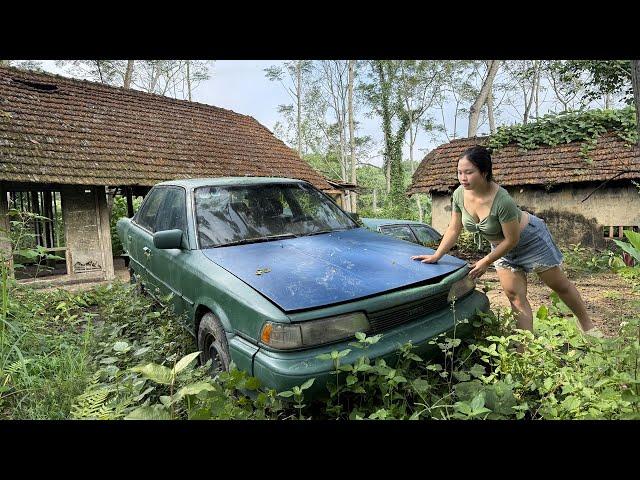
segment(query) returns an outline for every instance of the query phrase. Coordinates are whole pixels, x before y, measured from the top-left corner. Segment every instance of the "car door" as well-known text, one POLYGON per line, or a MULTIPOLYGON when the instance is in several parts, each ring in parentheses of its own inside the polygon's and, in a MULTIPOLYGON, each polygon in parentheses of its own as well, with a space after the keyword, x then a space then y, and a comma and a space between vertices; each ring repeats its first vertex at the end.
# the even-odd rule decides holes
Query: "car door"
POLYGON ((187 238, 186 191, 183 187, 167 187, 167 192, 157 214, 153 233, 166 230, 179 229, 183 231, 183 249, 161 249, 154 247, 152 241, 150 248, 149 271, 154 280, 161 296, 173 295, 172 301, 178 313, 182 310, 182 291, 181 282, 184 265, 184 257, 189 254, 187 238))
POLYGON ((166 187, 154 187, 147 196, 139 211, 133 219, 133 230, 131 238, 129 239, 131 246, 130 256, 135 273, 139 275, 143 283, 151 294, 155 294, 157 286, 154 276, 150 274, 151 250, 153 247, 153 235, 156 223, 156 218, 168 192, 166 187))

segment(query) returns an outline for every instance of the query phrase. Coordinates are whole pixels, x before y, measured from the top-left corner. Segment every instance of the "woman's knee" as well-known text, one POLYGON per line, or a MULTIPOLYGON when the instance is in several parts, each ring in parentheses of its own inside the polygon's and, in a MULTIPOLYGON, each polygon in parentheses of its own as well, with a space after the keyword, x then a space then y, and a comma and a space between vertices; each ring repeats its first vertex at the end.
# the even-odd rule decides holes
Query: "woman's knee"
POLYGON ((526 303, 526 293, 522 289, 512 288, 503 288, 504 292, 506 296, 511 303, 520 305, 526 303))

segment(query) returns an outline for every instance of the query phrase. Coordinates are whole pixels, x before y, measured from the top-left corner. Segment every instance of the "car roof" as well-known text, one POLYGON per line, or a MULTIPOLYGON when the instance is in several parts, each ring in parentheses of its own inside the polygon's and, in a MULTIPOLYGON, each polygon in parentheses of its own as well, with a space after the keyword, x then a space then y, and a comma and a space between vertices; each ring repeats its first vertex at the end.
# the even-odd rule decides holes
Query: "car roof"
POLYGON ((424 225, 430 227, 430 225, 420 222, 410 220, 396 219, 374 218, 369 218, 361 217, 360 220, 368 227, 373 228, 377 228, 381 226, 392 225, 403 225, 407 224, 418 225, 424 225))
POLYGON ((244 176, 242 177, 221 177, 201 178, 179 179, 161 182, 155 186, 180 186, 188 189, 192 189, 205 186, 242 185, 252 186, 256 185, 275 184, 308 183, 303 180, 291 178, 275 177, 258 177, 244 176))

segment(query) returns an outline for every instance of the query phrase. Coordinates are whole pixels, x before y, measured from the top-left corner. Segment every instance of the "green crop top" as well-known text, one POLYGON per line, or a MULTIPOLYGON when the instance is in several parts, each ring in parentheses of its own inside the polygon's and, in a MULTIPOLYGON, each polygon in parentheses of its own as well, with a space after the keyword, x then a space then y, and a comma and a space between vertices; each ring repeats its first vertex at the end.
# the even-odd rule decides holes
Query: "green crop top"
POLYGON ((479 250, 482 245, 482 236, 489 241, 495 241, 504 239, 501 223, 505 223, 517 219, 519 222, 523 213, 509 194, 503 187, 499 187, 498 191, 495 196, 488 216, 476 223, 474 217, 469 214, 464 207, 463 193, 464 189, 461 184, 453 193, 452 200, 452 207, 454 211, 461 213, 463 226, 466 230, 474 233, 474 239, 477 243, 479 250))

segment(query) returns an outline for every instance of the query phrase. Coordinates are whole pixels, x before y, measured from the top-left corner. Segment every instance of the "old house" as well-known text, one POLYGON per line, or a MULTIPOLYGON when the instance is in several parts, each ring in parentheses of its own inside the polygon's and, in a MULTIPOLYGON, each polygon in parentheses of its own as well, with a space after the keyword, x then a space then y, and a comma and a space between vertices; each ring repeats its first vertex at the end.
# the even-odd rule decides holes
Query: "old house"
POLYGON ((8 208, 35 213, 56 221, 38 220, 29 225, 35 243, 65 259, 60 272, 65 280, 109 279, 114 277, 110 227, 109 192, 127 195, 144 195, 152 185, 165 180, 181 178, 237 176, 277 176, 303 179, 338 199, 342 192, 331 185, 292 150, 252 117, 218 107, 53 75, 0 67, 0 228, 9 231, 8 208))
MULTIPOLYGON (((577 244, 604 247, 607 238, 622 237, 622 228, 640 228, 640 192, 632 181, 640 181, 640 152, 637 146, 628 144, 614 133, 610 132, 599 137, 593 149, 585 150, 582 141, 552 146, 542 146, 526 152, 513 144, 498 150, 492 154, 494 179, 511 194, 520 207, 544 219, 557 240, 566 244, 577 244)), ((441 232, 445 230, 451 218, 451 194, 459 184, 457 177, 457 162, 465 150, 474 145, 486 143, 488 137, 474 137, 455 140, 438 147, 427 154, 414 174, 409 193, 429 193, 432 198, 432 225, 441 232)))

